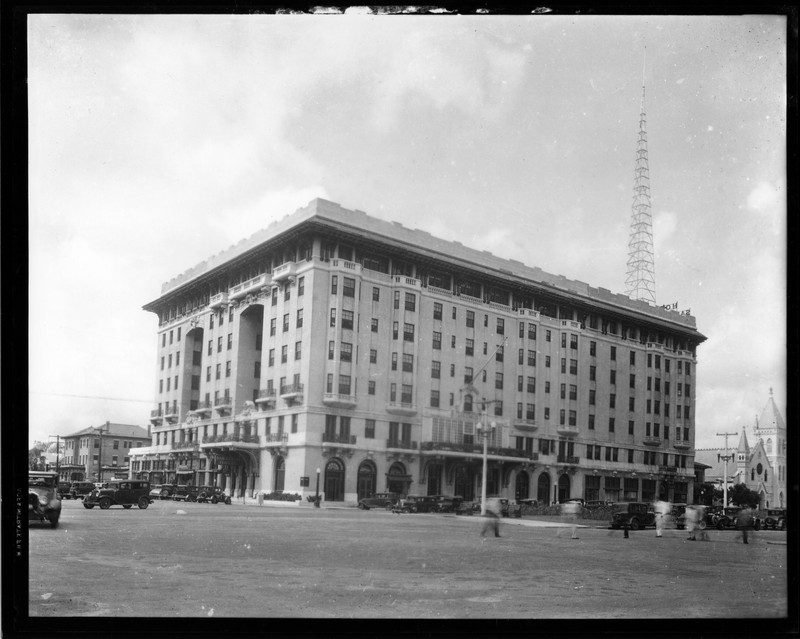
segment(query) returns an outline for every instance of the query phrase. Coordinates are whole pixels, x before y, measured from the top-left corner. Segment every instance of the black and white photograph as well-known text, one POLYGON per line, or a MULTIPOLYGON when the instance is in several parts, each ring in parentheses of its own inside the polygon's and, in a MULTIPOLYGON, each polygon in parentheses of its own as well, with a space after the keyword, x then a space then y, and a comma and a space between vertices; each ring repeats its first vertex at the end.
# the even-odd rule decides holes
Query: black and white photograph
POLYGON ((796 444, 788 411, 787 302, 790 95, 797 69, 796 11, 687 14, 579 13, 532 7, 514 13, 426 7, 349 7, 106 10, 29 9, 23 23, 26 167, 27 327, 25 394, 28 456, 15 480, 28 476, 28 519, 23 518, 24 485, 14 487, 18 533, 11 562, 20 607, 3 611, 8 629, 76 628, 109 620, 165 632, 236 620, 373 620, 386 628, 411 620, 421 632, 459 622, 627 622, 668 622, 667 632, 742 619, 741 628, 798 628, 790 572, 796 569, 796 444))

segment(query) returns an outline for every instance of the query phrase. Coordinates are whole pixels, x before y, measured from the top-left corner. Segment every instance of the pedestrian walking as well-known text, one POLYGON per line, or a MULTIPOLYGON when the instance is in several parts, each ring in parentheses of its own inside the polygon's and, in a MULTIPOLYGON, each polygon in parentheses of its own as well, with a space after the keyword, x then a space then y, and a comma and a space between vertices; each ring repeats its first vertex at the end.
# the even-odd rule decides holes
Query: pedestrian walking
MULTIPOLYGON (((577 530, 577 521, 581 506, 579 502, 575 501, 569 501, 571 502, 566 502, 560 505, 560 513, 565 522, 569 523, 571 527, 571 539, 578 539, 577 530)), ((560 538, 560 530, 557 534, 560 538)))
POLYGON ((698 522, 698 517, 699 515, 697 509, 692 505, 687 505, 685 512, 685 523, 686 529, 689 535, 687 540, 696 540, 696 530, 698 522))
POLYGON ((481 537, 485 537, 487 532, 492 529, 495 537, 501 537, 499 530, 499 526, 501 507, 500 500, 497 498, 491 498, 486 500, 485 516, 484 514, 485 520, 481 533, 481 537))
POLYGON ((662 500, 656 501, 654 506, 656 529, 656 537, 663 537, 663 531, 666 521, 671 509, 670 503, 662 500))
POLYGON ((748 506, 744 506, 736 515, 736 524, 742 536, 742 544, 748 544, 748 534, 753 529, 754 517, 753 510, 748 506))
POLYGON ((710 541, 707 531, 706 512, 706 507, 703 505, 695 505, 695 509, 697 514, 696 530, 699 530, 699 540, 704 541, 710 541))

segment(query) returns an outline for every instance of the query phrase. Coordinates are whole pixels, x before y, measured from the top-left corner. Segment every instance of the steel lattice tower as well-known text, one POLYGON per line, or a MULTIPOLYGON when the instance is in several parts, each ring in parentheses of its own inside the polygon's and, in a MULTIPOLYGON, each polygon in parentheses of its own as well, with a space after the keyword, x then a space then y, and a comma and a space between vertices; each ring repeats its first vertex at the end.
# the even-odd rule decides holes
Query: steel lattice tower
POLYGON ((636 158, 635 176, 626 278, 626 294, 633 299, 656 304, 654 266, 654 251, 650 194, 649 165, 647 143, 645 106, 645 87, 643 83, 642 98, 636 158))

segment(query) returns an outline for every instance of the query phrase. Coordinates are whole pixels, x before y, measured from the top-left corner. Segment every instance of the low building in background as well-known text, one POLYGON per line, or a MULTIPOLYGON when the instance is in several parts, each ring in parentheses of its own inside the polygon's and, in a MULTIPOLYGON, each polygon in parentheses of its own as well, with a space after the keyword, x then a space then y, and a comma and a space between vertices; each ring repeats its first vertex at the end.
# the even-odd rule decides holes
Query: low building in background
POLYGON ((477 426, 489 423, 487 494, 515 499, 537 498, 542 504, 580 496, 588 500, 688 502, 693 494, 697 347, 704 339, 690 313, 656 306, 392 223, 319 199, 164 284, 160 297, 143 307, 158 317, 154 408, 150 416, 151 445, 132 451, 132 476, 154 482, 220 486, 235 497, 282 491, 314 496, 318 477, 324 500, 353 503, 376 492, 459 495, 470 501, 481 495, 482 441, 477 426))
POLYGON ((62 438, 64 454, 58 461, 59 478, 64 481, 97 481, 128 477, 130 472, 130 450, 150 445, 151 438, 147 430, 139 426, 106 422, 105 424, 95 427, 88 427, 62 438))

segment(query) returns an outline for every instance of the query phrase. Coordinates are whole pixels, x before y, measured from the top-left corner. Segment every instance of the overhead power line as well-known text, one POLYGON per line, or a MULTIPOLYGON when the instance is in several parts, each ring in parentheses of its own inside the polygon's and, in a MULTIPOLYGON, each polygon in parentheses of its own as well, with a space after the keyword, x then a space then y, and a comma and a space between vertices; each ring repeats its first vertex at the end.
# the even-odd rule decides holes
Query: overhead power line
POLYGON ((35 391, 29 391, 29 394, 46 395, 50 396, 69 397, 88 399, 111 401, 133 402, 146 403, 152 403, 152 400, 147 400, 135 398, 122 398, 116 397, 94 396, 64 393, 58 393, 35 391))

